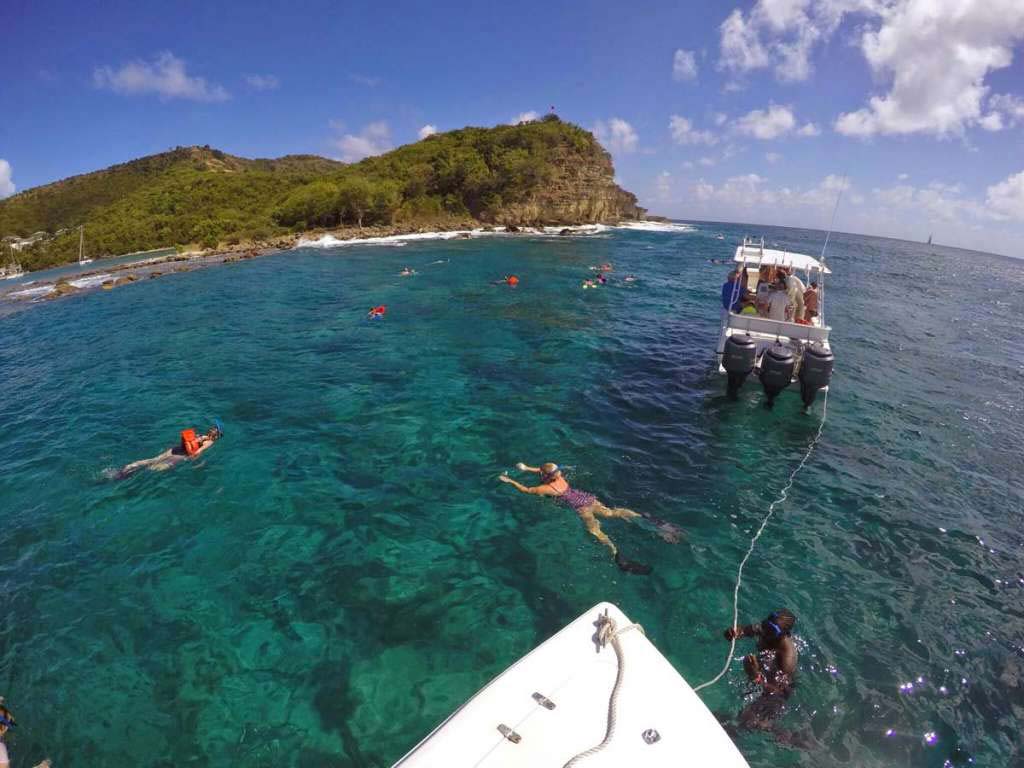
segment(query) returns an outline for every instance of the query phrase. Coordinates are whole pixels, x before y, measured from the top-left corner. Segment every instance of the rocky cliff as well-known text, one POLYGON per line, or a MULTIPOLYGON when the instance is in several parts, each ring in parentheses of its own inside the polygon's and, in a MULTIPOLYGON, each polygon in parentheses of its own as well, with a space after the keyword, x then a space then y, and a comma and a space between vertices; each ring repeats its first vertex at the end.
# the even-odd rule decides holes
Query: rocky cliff
POLYGON ((636 196, 618 186, 614 180, 614 169, 610 154, 595 141, 583 150, 577 147, 562 147, 548 158, 548 178, 524 201, 505 205, 500 211, 492 215, 495 223, 521 225, 554 225, 588 223, 613 223, 618 221, 644 218, 646 210, 638 206, 636 196))

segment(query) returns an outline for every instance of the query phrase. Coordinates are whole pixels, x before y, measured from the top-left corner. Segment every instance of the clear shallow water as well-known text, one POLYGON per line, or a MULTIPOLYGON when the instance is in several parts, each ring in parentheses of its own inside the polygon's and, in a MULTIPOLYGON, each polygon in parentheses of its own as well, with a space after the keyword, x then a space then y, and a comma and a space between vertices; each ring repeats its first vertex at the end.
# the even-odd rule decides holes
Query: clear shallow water
MULTIPOLYGON (((689 233, 617 232, 577 238, 502 238, 297 251, 52 302, 0 319, 0 502, 6 523, 0 531, 0 689, 22 722, 10 742, 17 767, 50 755, 57 765, 387 766, 492 676, 600 599, 619 603, 693 684, 713 676, 723 661, 735 568, 754 529, 818 426, 789 395, 768 413, 749 382, 739 403, 729 403, 711 367, 723 266, 745 228, 708 223, 689 233), (636 526, 611 521, 605 528, 627 553, 656 567, 647 579, 620 574, 568 511, 501 486, 495 476, 518 460, 569 464, 571 482, 612 503, 649 511, 686 527, 689 539, 674 547, 636 526), (218 416, 228 436, 194 465, 111 483, 102 471, 161 451, 185 426, 203 426, 218 416), (617 266, 612 287, 580 291, 588 266, 608 260, 617 266), (488 284, 510 271, 523 278, 515 290, 488 284), (389 307, 384 321, 365 321, 367 307, 389 307), (406 263, 420 271, 413 279, 396 276, 406 263), (618 281, 629 271, 641 277, 631 288, 618 281)), ((1024 264, 1011 259, 841 234, 833 239, 827 306, 839 360, 823 440, 748 565, 740 611, 749 622, 784 604, 798 615, 802 677, 784 727, 813 734, 818 745, 806 752, 781 749, 763 735, 743 735, 738 744, 753 766, 1010 765, 1022 755, 1019 721, 1024 711, 1023 362, 1018 322, 1024 314, 1024 264)), ((712 709, 737 711, 744 688, 738 663, 725 683, 703 693, 712 709)), ((815 254, 821 233, 767 228, 766 239, 815 254)))

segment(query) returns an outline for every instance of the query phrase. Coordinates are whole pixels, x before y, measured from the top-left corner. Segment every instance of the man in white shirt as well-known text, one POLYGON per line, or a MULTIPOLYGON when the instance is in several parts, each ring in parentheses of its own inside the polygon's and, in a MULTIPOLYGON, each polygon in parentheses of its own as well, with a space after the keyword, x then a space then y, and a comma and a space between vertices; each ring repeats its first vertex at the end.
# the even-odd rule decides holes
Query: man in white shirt
POLYGON ((773 287, 773 289, 769 295, 767 316, 769 319, 785 321, 789 304, 789 299, 783 279, 779 278, 773 287))
POLYGON ((786 270, 785 275, 786 289, 790 305, 793 307, 793 321, 799 321, 804 319, 804 295, 806 288, 800 279, 795 275, 786 270))

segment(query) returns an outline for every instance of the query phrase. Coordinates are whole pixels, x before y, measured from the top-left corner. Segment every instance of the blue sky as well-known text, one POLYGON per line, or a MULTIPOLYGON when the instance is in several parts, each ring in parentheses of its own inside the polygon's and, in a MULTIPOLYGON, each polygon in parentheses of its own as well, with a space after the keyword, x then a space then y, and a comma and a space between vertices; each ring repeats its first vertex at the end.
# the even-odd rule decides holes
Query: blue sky
POLYGON ((593 130, 614 155, 619 181, 654 212, 677 217, 825 227, 840 188, 843 192, 837 229, 923 240, 933 232, 936 242, 1024 256, 1024 137, 1024 1, 1011 0, 778 0, 655 3, 631 8, 610 1, 489 5, 481 3, 181 2, 36 3, 8 0, 0 5, 0 105, 0 196, 178 145, 207 144, 247 157, 310 153, 350 159, 416 140, 421 131, 507 122, 554 108, 560 116, 593 130))

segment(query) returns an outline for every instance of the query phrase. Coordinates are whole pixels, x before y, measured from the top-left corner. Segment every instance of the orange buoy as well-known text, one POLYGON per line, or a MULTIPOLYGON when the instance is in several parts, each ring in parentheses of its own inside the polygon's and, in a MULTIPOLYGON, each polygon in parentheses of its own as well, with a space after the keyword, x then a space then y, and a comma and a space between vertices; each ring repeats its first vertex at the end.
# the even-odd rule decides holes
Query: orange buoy
POLYGON ((513 287, 517 286, 519 282, 519 278, 514 275, 510 275, 506 280, 507 284, 513 287))

